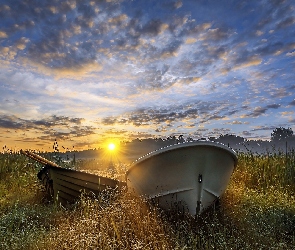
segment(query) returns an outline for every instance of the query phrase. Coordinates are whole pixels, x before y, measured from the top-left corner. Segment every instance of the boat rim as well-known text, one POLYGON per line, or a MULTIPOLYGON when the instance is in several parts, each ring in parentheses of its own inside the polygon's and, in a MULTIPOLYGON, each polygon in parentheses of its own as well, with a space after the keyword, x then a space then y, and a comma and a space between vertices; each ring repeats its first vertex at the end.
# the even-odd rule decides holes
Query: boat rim
POLYGON ((226 145, 222 143, 210 141, 194 141, 192 142, 185 142, 171 145, 163 147, 159 149, 152 151, 151 152, 147 154, 142 156, 133 162, 132 162, 131 166, 126 173, 127 176, 130 171, 131 171, 133 167, 142 162, 154 156, 181 148, 188 147, 201 146, 216 147, 224 150, 231 154, 234 160, 234 167, 236 167, 238 160, 236 153, 233 149, 226 145))

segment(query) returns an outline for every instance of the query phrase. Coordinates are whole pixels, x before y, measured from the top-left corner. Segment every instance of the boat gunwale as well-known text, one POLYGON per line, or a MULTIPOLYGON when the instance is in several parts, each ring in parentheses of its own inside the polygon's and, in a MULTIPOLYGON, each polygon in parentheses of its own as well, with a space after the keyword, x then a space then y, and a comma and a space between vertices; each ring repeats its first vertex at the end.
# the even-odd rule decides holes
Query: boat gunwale
POLYGON ((213 147, 218 148, 224 150, 229 153, 232 157, 234 161, 234 167, 236 167, 238 160, 236 153, 233 149, 229 147, 222 143, 210 141, 195 141, 191 142, 187 142, 170 145, 153 151, 139 158, 132 163, 131 166, 126 173, 126 178, 129 173, 136 165, 145 161, 149 159, 154 156, 158 155, 182 148, 198 146, 202 146, 213 147))

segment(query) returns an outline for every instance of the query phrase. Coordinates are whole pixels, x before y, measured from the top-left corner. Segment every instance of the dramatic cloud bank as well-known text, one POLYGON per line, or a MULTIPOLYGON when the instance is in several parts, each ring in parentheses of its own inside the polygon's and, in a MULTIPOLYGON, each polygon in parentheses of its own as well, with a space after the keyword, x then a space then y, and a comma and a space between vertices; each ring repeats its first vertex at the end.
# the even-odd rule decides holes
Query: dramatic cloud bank
POLYGON ((114 137, 124 140, 139 137, 166 137, 180 134, 193 137, 208 137, 228 133, 250 138, 269 139, 274 127, 290 127, 295 130, 294 112, 295 108, 295 4, 292 0, 252 1, 220 1, 166 0, 162 1, 126 0, 68 0, 64 1, 50 0, 2 0, 0 4, 0 100, 0 142, 11 147, 49 148, 56 138, 69 147, 80 144, 81 148, 98 147, 106 138, 114 137))

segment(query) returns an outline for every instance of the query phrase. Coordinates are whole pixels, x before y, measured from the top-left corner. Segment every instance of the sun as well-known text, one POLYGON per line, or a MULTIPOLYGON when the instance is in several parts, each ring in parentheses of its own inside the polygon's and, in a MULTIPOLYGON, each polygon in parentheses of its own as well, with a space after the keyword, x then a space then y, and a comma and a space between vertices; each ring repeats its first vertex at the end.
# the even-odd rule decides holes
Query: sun
POLYGON ((110 151, 114 151, 116 147, 114 143, 110 143, 108 144, 108 148, 110 151))

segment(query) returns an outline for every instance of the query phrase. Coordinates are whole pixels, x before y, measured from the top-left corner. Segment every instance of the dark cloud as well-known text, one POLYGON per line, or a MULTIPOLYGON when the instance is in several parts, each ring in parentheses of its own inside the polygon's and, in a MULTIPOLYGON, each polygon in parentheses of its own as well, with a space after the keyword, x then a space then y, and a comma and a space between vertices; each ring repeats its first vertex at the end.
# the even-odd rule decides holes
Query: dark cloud
POLYGON ((146 34, 149 35, 155 36, 159 34, 162 31, 161 28, 163 24, 163 22, 161 20, 157 19, 154 19, 150 20, 145 24, 141 27, 138 27, 138 32, 139 32, 144 35, 146 34))
MULTIPOLYGON (((224 115, 228 116, 231 116, 240 111, 241 110, 233 109, 235 110, 231 110, 225 113, 227 114, 224 115)), ((245 109, 245 107, 241 108, 244 109, 245 109)))
POLYGON ((198 117, 198 109, 190 109, 182 111, 178 109, 181 107, 173 107, 169 108, 164 108, 156 110, 154 109, 139 109, 133 112, 128 114, 124 114, 124 119, 121 119, 121 117, 108 117, 102 120, 103 125, 114 125, 115 123, 124 124, 132 124, 137 127, 144 125, 157 125, 163 123, 169 124, 180 119, 187 118, 194 119, 198 117))
POLYGON ((267 105, 266 108, 269 109, 277 109, 282 105, 278 104, 269 104, 271 105, 267 105))
POLYGON ((252 113, 247 116, 250 117, 257 117, 263 114, 267 111, 267 108, 263 107, 265 108, 260 107, 256 107, 252 113))
POLYGON ((83 120, 82 118, 71 118, 63 116, 58 116, 54 115, 46 119, 38 120, 30 120, 26 122, 29 124, 31 124, 31 128, 33 127, 37 128, 39 126, 47 127, 47 128, 59 126, 72 126, 73 124, 76 125, 80 125, 83 120))
POLYGON ((80 14, 75 20, 77 23, 78 24, 86 28, 90 27, 89 26, 84 24, 86 23, 91 20, 92 20, 92 18, 96 17, 96 13, 95 8, 94 8, 86 1, 79 1, 81 2, 77 2, 77 7, 76 9, 79 13, 80 14))
POLYGON ((295 99, 288 104, 294 106, 295 106, 295 99))
POLYGON ((25 122, 25 121, 14 116, 3 115, 1 116, 0 117, 0 126, 1 128, 10 129, 24 129, 26 128, 24 124, 25 122))
MULTIPOLYGON (((188 105, 174 106, 169 107, 165 108, 153 109, 148 108, 146 109, 139 109, 134 111, 130 113, 126 113, 121 116, 115 117, 107 117, 101 120, 103 125, 127 124, 131 124, 137 127, 142 126, 158 126, 162 124, 166 126, 170 125, 175 122, 181 122, 185 120, 195 120, 195 124, 198 123, 204 123, 211 120, 217 120, 225 118, 225 115, 221 114, 224 111, 216 112, 213 111, 221 104, 219 103, 209 102, 205 102, 195 101, 197 102, 188 105)), ((160 129, 158 127, 158 132, 160 129)))
POLYGON ((43 134, 39 139, 52 139, 53 137, 62 138, 81 137, 90 135, 95 133, 95 128, 88 126, 82 126, 81 123, 84 119, 80 118, 73 118, 62 116, 56 116, 54 115, 50 117, 40 120, 27 120, 19 118, 20 117, 3 115, 0 118, 0 128, 10 129, 17 130, 27 130, 37 131, 43 134), (67 130, 67 132, 62 132, 59 130, 67 130))
POLYGON ((243 131, 242 134, 243 136, 248 137, 252 136, 254 134, 248 131, 243 131))
POLYGON ((51 140, 55 139, 60 140, 73 140, 76 138, 84 137, 87 136, 95 134, 95 130, 93 127, 89 126, 71 126, 70 130, 65 132, 64 131, 60 131, 57 129, 47 129, 43 130, 43 135, 38 137, 38 139, 45 140, 51 140))
POLYGON ((275 126, 260 126, 258 127, 250 130, 253 131, 272 131, 277 127, 275 126))
POLYGON ((259 47, 255 49, 254 53, 256 53, 260 55, 261 56, 269 55, 272 54, 281 49, 284 47, 284 43, 280 41, 272 43, 270 43, 264 44, 266 45, 259 46, 259 47))
POLYGON ((285 41, 275 41, 277 42, 273 42, 257 46, 254 50, 249 53, 254 54, 256 54, 260 56, 266 56, 275 54, 277 52, 283 53, 281 52, 292 50, 293 46, 294 48, 294 43, 290 43, 285 41))
POLYGON ((114 117, 107 117, 102 119, 102 123, 105 125, 114 125, 117 121, 118 120, 114 117))
POLYGON ((253 117, 251 118, 259 117, 261 115, 265 114, 268 109, 277 109, 282 105, 278 104, 271 104, 269 105, 268 105, 264 107, 255 107, 253 111, 249 114, 245 116, 248 117, 253 117))
POLYGON ((200 122, 200 123, 204 123, 209 121, 212 120, 219 120, 225 118, 225 116, 218 115, 217 113, 215 114, 209 115, 205 118, 203 118, 200 122))
POLYGON ((295 23, 295 18, 293 17, 288 17, 278 23, 277 26, 278 29, 282 29, 292 25, 295 23))
POLYGON ((182 5, 182 1, 178 0, 179 1, 164 1, 162 4, 163 8, 167 9, 171 11, 175 10, 181 7, 182 5))

